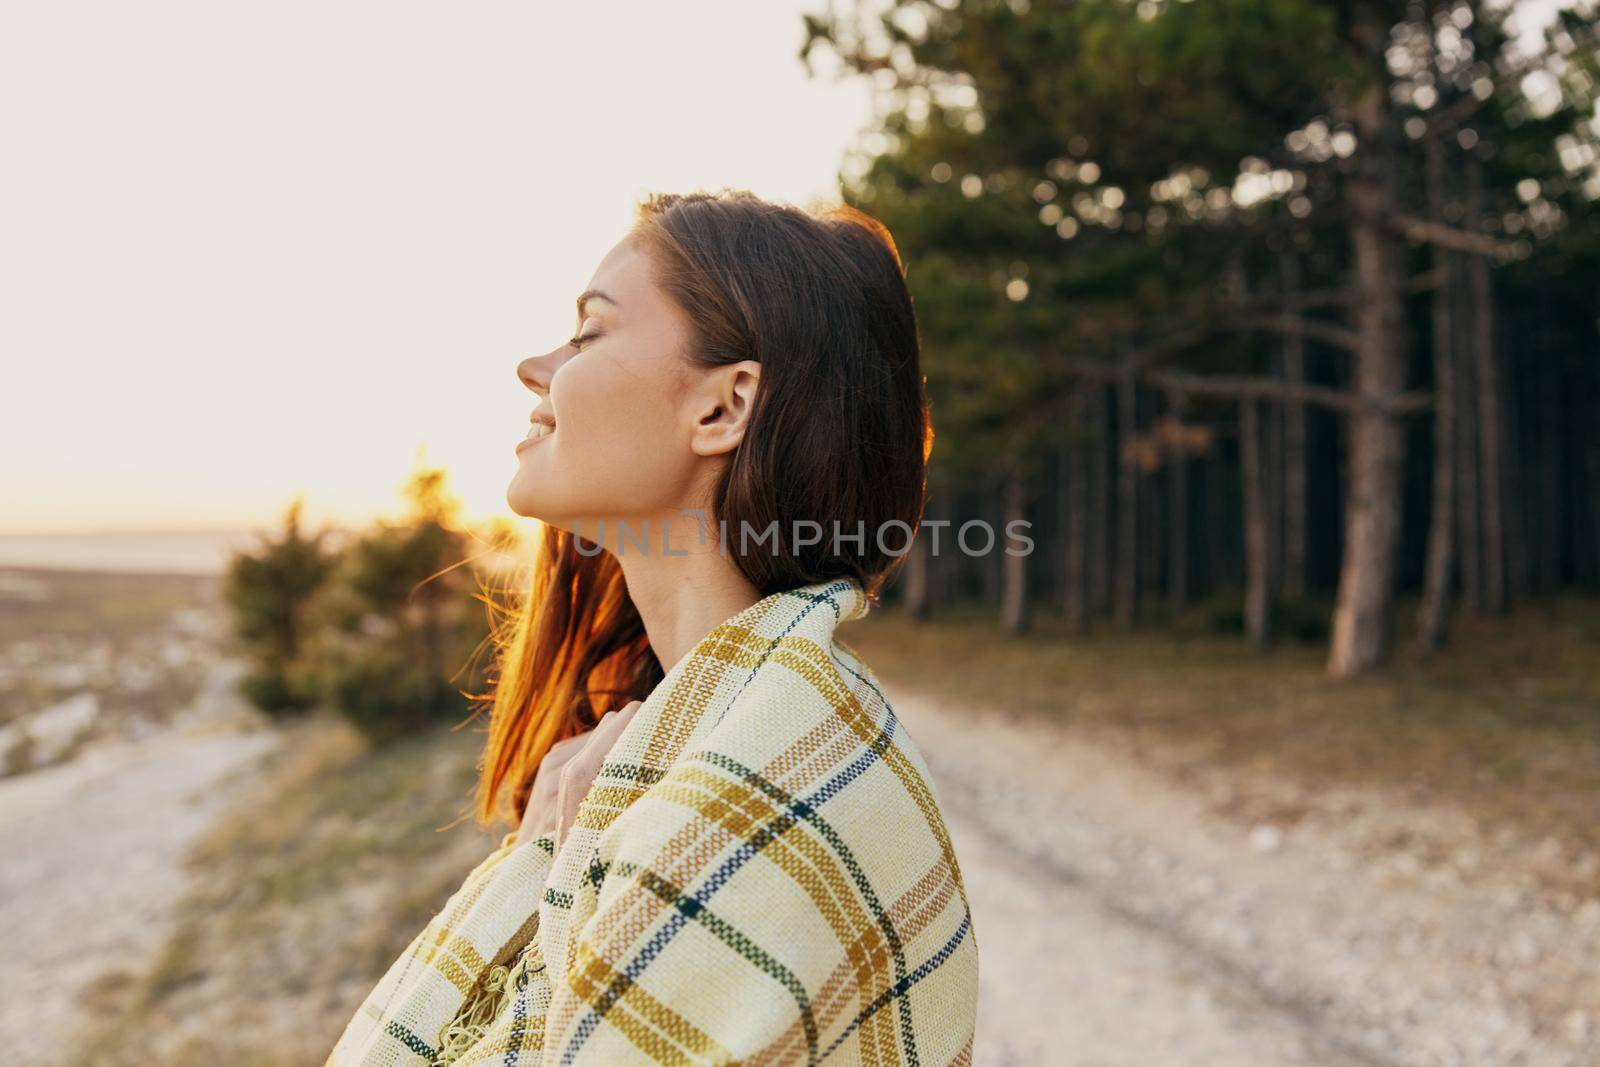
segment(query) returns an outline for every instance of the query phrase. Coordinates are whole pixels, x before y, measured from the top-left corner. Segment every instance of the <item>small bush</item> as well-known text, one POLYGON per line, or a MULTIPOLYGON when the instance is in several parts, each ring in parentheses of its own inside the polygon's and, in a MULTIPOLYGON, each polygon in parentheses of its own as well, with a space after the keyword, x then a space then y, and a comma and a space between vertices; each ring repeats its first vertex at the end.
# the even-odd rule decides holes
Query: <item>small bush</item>
POLYGON ((258 555, 235 558, 230 587, 236 630, 252 653, 253 666, 243 690, 250 700, 273 715, 287 716, 319 703, 342 714, 369 739, 381 742, 410 734, 427 725, 464 718, 470 709, 460 671, 488 637, 488 619, 479 599, 478 573, 461 562, 469 555, 469 541, 455 521, 456 503, 445 494, 443 471, 425 468, 414 473, 407 487, 411 513, 400 522, 379 521, 332 553, 321 552, 319 540, 299 536, 297 504, 291 509, 283 538, 268 542, 258 555))
POLYGON ((238 552, 231 561, 224 582, 224 596, 231 610, 234 634, 251 665, 240 691, 259 708, 271 716, 294 715, 311 705, 312 695, 295 668, 307 637, 306 617, 310 603, 324 585, 333 566, 333 556, 323 547, 324 530, 307 537, 300 531, 301 500, 295 500, 287 510, 281 537, 264 539, 258 553, 238 552))
POLYGON ((262 669, 258 668, 245 675, 240 682, 240 691, 254 706, 274 717, 284 717, 302 712, 308 709, 313 703, 312 695, 294 686, 284 670, 277 668, 262 669))
POLYGON ((341 712, 359 730, 373 741, 384 742, 414 733, 464 709, 461 697, 446 679, 429 671, 413 657, 395 647, 382 644, 359 649, 355 654, 326 665, 321 679, 327 703, 341 712))

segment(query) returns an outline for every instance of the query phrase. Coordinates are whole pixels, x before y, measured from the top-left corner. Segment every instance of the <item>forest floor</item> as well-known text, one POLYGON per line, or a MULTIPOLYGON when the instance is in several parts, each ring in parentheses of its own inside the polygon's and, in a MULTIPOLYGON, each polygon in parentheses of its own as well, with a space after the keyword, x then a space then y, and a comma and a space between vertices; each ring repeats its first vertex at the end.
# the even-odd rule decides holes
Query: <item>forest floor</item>
MULTIPOLYGON (((982 963, 978 1064, 1101 1065, 1572 1065, 1600 1062, 1600 819, 1600 682, 1591 666, 1600 636, 1595 605, 1564 602, 1524 607, 1513 619, 1465 623, 1453 649, 1424 661, 1404 655, 1385 675, 1346 683, 1324 678, 1319 649, 1289 646, 1254 656, 1235 638, 1182 631, 1063 640, 1047 620, 1026 638, 1001 638, 986 619, 956 618, 921 627, 888 610, 839 632, 877 671, 932 773, 966 879, 982 963)), ((186 789, 145 790, 138 827, 178 826, 161 857, 188 850, 187 879, 143 882, 166 902, 135 951, 122 952, 76 993, 74 1050, 20 1063, 316 1065, 368 988, 493 841, 460 817, 470 796, 477 734, 444 730, 372 751, 340 720, 316 717, 282 728, 267 754, 236 763, 227 812, 179 818, 186 789)), ((0 822, 0 846, 70 866, 83 842, 0 822)), ((99 842, 98 883, 138 886, 142 843, 99 842)))

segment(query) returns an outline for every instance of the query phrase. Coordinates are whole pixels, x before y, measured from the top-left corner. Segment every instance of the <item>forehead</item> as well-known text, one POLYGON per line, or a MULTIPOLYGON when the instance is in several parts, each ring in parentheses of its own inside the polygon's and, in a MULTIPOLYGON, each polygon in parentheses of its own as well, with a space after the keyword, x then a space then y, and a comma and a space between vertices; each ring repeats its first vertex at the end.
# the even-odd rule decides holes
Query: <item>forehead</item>
MULTIPOLYGON (((648 257, 631 241, 625 237, 609 250, 593 273, 588 288, 600 290, 614 298, 619 306, 626 306, 646 303, 652 294, 653 286, 651 281, 648 257)), ((609 306, 605 300, 593 299, 587 308, 606 310, 609 306)))

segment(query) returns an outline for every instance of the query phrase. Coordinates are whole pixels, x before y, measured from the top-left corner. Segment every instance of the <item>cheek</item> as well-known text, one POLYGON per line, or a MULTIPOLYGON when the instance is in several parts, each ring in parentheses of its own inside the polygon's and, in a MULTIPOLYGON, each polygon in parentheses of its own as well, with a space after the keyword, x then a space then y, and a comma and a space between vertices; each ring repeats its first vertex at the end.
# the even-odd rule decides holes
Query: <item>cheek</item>
POLYGON ((573 363, 552 384, 552 396, 558 422, 551 459, 555 461, 552 473, 597 514, 644 513, 677 504, 691 472, 693 456, 680 436, 672 383, 650 368, 624 368, 608 365, 581 367, 573 363))

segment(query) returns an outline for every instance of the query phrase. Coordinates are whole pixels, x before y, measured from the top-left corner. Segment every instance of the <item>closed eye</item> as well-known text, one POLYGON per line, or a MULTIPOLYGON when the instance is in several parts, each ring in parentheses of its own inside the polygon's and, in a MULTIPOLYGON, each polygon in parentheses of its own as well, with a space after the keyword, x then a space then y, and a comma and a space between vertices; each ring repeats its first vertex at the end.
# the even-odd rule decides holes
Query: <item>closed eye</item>
POLYGON ((576 348, 582 348, 583 344, 596 338, 601 335, 599 331, 595 331, 587 334, 582 334, 569 339, 568 344, 576 348))

